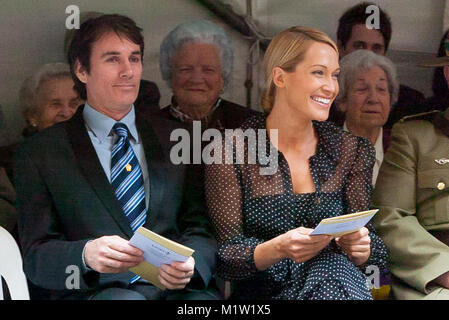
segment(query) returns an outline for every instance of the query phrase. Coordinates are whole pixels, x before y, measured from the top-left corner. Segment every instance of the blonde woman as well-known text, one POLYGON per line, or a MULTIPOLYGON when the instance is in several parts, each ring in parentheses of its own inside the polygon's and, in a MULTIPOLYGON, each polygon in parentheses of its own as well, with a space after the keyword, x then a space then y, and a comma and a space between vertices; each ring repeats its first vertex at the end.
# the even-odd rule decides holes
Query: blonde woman
MULTIPOLYGON (((329 109, 338 92, 338 49, 332 40, 325 34, 317 30, 303 27, 291 27, 277 35, 272 41, 264 57, 264 68, 267 89, 263 99, 264 115, 252 117, 242 125, 242 129, 267 129, 267 145, 272 143, 277 151, 278 169, 271 175, 262 175, 259 169, 264 166, 261 162, 240 164, 213 164, 206 167, 206 194, 211 217, 215 226, 220 247, 218 254, 218 275, 234 282, 232 298, 241 299, 371 299, 363 269, 369 265, 384 266, 387 256, 385 246, 370 226, 336 239, 326 235, 313 236, 309 235, 321 219, 369 209, 372 188, 371 181, 374 158, 374 149, 366 139, 354 136, 325 121, 328 117, 329 109), (277 144, 270 135, 270 128, 278 131, 277 144)), ((234 154, 243 142, 245 152, 255 149, 246 140, 233 139, 234 154)))

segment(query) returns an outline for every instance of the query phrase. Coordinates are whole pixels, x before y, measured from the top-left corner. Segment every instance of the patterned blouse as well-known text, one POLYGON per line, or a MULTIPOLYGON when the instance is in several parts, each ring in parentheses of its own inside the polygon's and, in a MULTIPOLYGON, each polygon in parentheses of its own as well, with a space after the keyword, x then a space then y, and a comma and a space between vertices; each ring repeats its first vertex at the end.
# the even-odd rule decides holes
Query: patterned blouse
MULTIPOLYGON (((273 175, 261 175, 259 170, 262 166, 257 160, 253 165, 248 161, 242 164, 212 164, 206 166, 206 196, 211 217, 217 233, 219 245, 217 274, 225 279, 234 281, 234 290, 232 298, 243 299, 371 299, 371 295, 366 283, 365 267, 372 265, 376 266, 381 270, 386 267, 387 251, 382 241, 376 234, 370 223, 367 227, 370 231, 371 245, 371 256, 363 267, 356 267, 333 241, 314 258, 302 263, 298 263, 286 258, 263 271, 256 270, 254 259, 254 251, 256 246, 290 230, 302 226, 314 229, 322 219, 370 209, 371 205, 372 179, 372 170, 375 159, 375 152, 368 140, 348 134, 329 122, 314 122, 313 125, 318 137, 316 153, 309 160, 311 173, 315 187, 315 192, 299 194, 294 193, 288 164, 282 153, 278 151, 278 168, 273 175)), ((265 129, 266 115, 258 115, 246 120, 241 129, 265 129)), ((255 147, 248 145, 247 140, 233 139, 232 144, 235 161, 237 148, 243 147, 246 156, 255 147)), ((266 134, 266 150, 269 150, 271 144, 266 134)))

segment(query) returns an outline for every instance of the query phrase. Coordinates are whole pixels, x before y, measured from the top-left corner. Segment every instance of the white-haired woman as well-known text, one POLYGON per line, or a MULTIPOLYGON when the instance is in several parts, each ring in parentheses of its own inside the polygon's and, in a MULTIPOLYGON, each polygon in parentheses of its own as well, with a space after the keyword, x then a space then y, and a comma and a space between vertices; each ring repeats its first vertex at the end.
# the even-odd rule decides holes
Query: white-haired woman
MULTIPOLYGON (((23 137, 28 137, 39 131, 48 127, 54 124, 71 118, 82 101, 73 88, 74 85, 68 64, 62 63, 50 63, 42 66, 31 76, 24 80, 19 93, 19 104, 23 115, 26 121, 26 125, 22 133, 23 137)), ((15 143, 7 146, 0 147, 0 167, 4 167, 9 177, 12 178, 12 161, 14 150, 17 144, 15 143)))
MULTIPOLYGON (((19 101, 23 115, 27 124, 23 131, 23 136, 28 137, 39 131, 48 127, 54 124, 71 118, 81 103, 77 93, 73 89, 74 83, 71 76, 70 70, 68 65, 64 63, 50 63, 42 66, 30 77, 23 82, 19 95, 19 101)), ((0 225, 6 228, 16 236, 16 217, 15 212, 7 212, 8 202, 15 198, 15 192, 8 178, 12 180, 13 174, 13 155, 16 144, 0 147, 0 204, 4 211, 0 213, 0 225)))
POLYGON ((179 25, 168 34, 163 41, 160 48, 160 68, 162 77, 169 85, 173 93, 172 104, 161 110, 166 116, 187 123, 197 120, 202 120, 203 129, 210 128, 222 129, 227 128, 236 128, 250 115, 255 113, 249 109, 221 98, 220 96, 229 83, 231 78, 233 63, 233 44, 222 28, 207 20, 196 20, 179 25))
POLYGON ((50 63, 44 65, 40 68, 30 77, 25 80, 20 91, 19 98, 19 102, 25 119, 27 124, 23 132, 24 136, 28 136, 38 131, 46 128, 56 123, 70 119, 76 111, 78 107, 82 102, 74 89, 74 83, 72 79, 69 66, 64 63, 50 63))
POLYGON ((383 160, 384 154, 388 148, 390 137, 390 130, 383 128, 387 121, 392 106, 398 98, 399 86, 396 69, 393 63, 387 58, 383 56, 375 54, 368 50, 358 50, 340 59, 340 64, 341 70, 339 78, 339 82, 340 92, 337 98, 337 104, 339 109, 345 113, 345 121, 343 125, 343 129, 350 132, 355 135, 363 137, 367 139, 374 145, 376 153, 376 161, 373 170, 373 176, 372 183, 375 185, 378 173, 383 160))

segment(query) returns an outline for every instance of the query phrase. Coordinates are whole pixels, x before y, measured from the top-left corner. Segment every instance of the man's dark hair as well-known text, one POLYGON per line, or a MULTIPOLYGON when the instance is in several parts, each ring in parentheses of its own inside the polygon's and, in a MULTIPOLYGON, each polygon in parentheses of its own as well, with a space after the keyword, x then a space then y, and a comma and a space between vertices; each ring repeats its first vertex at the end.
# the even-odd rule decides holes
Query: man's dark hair
POLYGON ((68 59, 72 76, 75 84, 74 88, 79 94, 82 99, 87 99, 85 84, 79 80, 75 73, 75 65, 77 61, 89 74, 90 70, 90 61, 93 44, 106 34, 112 32, 116 33, 119 37, 123 37, 136 44, 139 45, 142 58, 144 53, 144 39, 142 33, 142 29, 138 27, 134 21, 126 16, 115 14, 106 14, 96 18, 89 19, 83 23, 75 33, 69 47, 68 54, 68 59))
POLYGON ((350 8, 340 17, 339 22, 337 33, 337 40, 341 41, 344 48, 346 48, 346 45, 349 40, 351 36, 352 30, 355 25, 362 24, 366 25, 366 20, 371 14, 366 12, 366 8, 371 5, 379 7, 379 21, 380 33, 381 33, 385 43, 385 51, 387 51, 391 38, 392 30, 391 22, 389 17, 378 5, 373 3, 368 2, 364 2, 354 6, 350 8))

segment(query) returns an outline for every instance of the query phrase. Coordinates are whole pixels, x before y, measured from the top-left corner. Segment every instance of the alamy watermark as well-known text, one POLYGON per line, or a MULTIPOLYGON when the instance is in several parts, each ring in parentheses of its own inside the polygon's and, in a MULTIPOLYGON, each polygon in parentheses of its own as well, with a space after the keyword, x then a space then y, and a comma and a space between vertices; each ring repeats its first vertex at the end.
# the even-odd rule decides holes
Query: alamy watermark
POLYGON ((366 279, 366 284, 369 290, 370 289, 376 288, 376 289, 380 288, 380 271, 378 267, 374 265, 371 265, 367 266, 365 271, 366 279))
POLYGON ((80 288, 80 279, 81 275, 79 267, 75 265, 70 265, 66 267, 65 273, 70 275, 66 278, 65 285, 68 290, 79 290, 80 288))
POLYGON ((366 28, 371 30, 374 29, 380 30, 380 14, 379 7, 375 5, 370 5, 366 7, 365 13, 367 14, 371 14, 372 15, 368 16, 365 22, 366 28))
POLYGON ((66 18, 65 25, 68 30, 75 29, 79 29, 80 27, 80 10, 78 6, 76 5, 70 5, 66 7, 65 13, 70 15, 66 18))
POLYGON ((178 143, 171 148, 170 155, 171 162, 176 165, 181 164, 244 164, 260 164, 259 174, 264 175, 272 175, 276 173, 278 166, 278 152, 275 146, 278 146, 278 129, 269 129, 269 142, 267 139, 268 134, 266 129, 247 129, 244 131, 241 129, 225 129, 223 138, 222 132, 217 129, 209 128, 202 133, 201 128, 201 121, 193 121, 192 136, 187 129, 180 128, 173 130, 170 136, 170 141, 178 141, 178 143), (203 147, 202 142, 210 142, 203 147), (245 138, 247 142, 245 145, 245 138))

